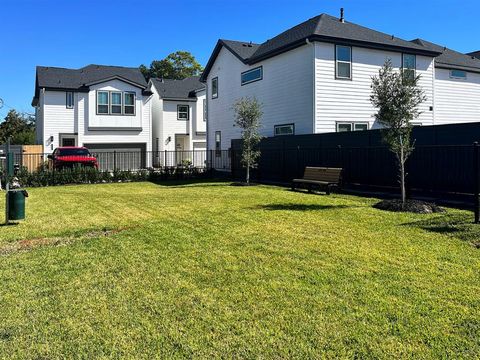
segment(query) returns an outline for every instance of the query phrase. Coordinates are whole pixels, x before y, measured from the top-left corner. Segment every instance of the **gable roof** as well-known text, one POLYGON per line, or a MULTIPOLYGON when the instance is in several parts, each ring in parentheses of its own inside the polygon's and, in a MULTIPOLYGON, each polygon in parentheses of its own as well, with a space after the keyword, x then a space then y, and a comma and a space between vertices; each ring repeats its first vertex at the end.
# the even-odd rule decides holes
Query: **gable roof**
POLYGON ((464 54, 456 51, 422 39, 416 39, 411 41, 412 42, 441 53, 440 55, 435 58, 435 66, 439 68, 452 68, 475 72, 480 72, 480 60, 471 55, 464 54))
POLYGON ((202 82, 205 80, 222 46, 228 49, 238 58, 246 64, 252 64, 305 44, 307 40, 312 41, 318 41, 360 46, 365 47, 432 56, 440 55, 438 51, 424 47, 424 46, 380 32, 346 21, 342 22, 337 18, 327 14, 321 14, 291 28, 269 40, 261 44, 254 44, 249 48, 246 47, 247 42, 219 40, 201 77, 202 82))
POLYGON ((480 59, 480 51, 476 51, 474 52, 473 52, 466 54, 477 58, 480 59))
POLYGON ((156 89, 160 97, 164 99, 196 99, 196 91, 205 89, 205 85, 198 80, 201 79, 197 76, 192 76, 194 77, 189 77, 182 80, 167 79, 151 78, 151 82, 156 89))
POLYGON ((38 99, 39 88, 59 90, 88 91, 90 85, 114 79, 118 79, 129 83, 145 91, 147 84, 144 77, 138 68, 100 65, 93 64, 77 69, 72 69, 56 67, 36 66, 36 73, 35 95, 32 104, 38 99))

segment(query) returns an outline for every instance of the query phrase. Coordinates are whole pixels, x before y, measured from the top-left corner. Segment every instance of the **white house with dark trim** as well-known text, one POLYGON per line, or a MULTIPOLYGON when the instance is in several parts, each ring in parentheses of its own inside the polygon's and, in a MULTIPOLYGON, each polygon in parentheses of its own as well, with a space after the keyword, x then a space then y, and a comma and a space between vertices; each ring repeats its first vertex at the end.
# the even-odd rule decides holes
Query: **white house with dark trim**
POLYGON ((116 151, 123 152, 152 150, 152 113, 151 108, 152 93, 148 89, 148 85, 138 68, 96 65, 89 65, 79 69, 38 66, 36 71, 35 94, 32 103, 36 110, 36 143, 43 144, 45 153, 50 153, 58 146, 84 146, 95 152, 116 151))
POLYGON ((200 79, 207 84, 207 105, 208 113, 207 136, 208 149, 228 149, 232 139, 239 138, 241 131, 233 126, 233 103, 241 97, 254 96, 263 104, 262 136, 273 136, 343 131, 358 131, 379 127, 373 116, 375 110, 370 102, 371 86, 371 77, 377 74, 386 59, 390 59, 396 69, 401 67, 422 77, 420 83, 424 90, 428 100, 421 105, 421 115, 416 121, 418 125, 427 125, 475 121, 480 121, 480 61, 471 55, 465 55, 419 39, 408 41, 345 21, 342 16, 338 18, 325 14, 321 14, 302 23, 261 44, 241 41, 219 40, 200 79))
POLYGON ((152 108, 152 126, 153 148, 154 152, 167 151, 179 151, 206 150, 206 102, 205 85, 199 81, 199 77, 189 77, 182 80, 162 79, 154 78, 150 79, 149 88, 153 93, 152 108))

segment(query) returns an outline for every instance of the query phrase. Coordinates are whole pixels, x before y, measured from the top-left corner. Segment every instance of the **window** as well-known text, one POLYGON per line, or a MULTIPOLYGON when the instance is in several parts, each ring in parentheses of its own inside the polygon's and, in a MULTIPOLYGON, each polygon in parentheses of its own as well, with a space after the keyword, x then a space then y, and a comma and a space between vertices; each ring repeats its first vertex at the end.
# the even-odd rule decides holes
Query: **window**
POLYGON ((215 152, 216 156, 221 156, 221 131, 216 131, 215 134, 215 152))
POLYGON ((189 106, 187 105, 177 105, 177 120, 189 120, 189 106))
POLYGON ((66 108, 71 109, 74 107, 74 99, 73 92, 66 92, 66 108))
POLYGON ((262 80, 263 76, 263 70, 262 66, 255 68, 241 73, 241 85, 244 85, 253 82, 257 81, 262 80))
POLYGON ((124 114, 129 115, 135 115, 135 93, 124 92, 124 114))
POLYGON ((212 99, 214 99, 218 97, 218 77, 216 77, 212 79, 211 87, 212 89, 212 99))
POLYGON ((275 125, 274 128, 274 134, 275 136, 290 135, 294 135, 294 124, 287 124, 283 125, 275 125))
POLYGON ((337 132, 342 132, 359 131, 363 131, 368 130, 369 126, 368 123, 364 122, 341 122, 337 123, 337 132))
POLYGON ((108 114, 109 112, 109 93, 106 91, 98 91, 97 94, 97 113, 100 114, 108 114))
POLYGON ((416 62, 416 56, 411 54, 403 54, 402 66, 405 79, 412 80, 415 78, 416 62))
POLYGON ((111 92, 110 95, 111 111, 110 109, 111 114, 121 114, 122 112, 122 93, 120 92, 111 92))
POLYGON ((467 74, 466 71, 458 70, 453 69, 455 70, 450 70, 450 78, 457 79, 461 79, 463 80, 467 78, 467 74))
POLYGON ((207 102, 205 98, 203 101, 203 121, 205 122, 207 119, 207 102))
POLYGON ((352 79, 352 48, 348 46, 344 46, 336 45, 336 79, 352 79))

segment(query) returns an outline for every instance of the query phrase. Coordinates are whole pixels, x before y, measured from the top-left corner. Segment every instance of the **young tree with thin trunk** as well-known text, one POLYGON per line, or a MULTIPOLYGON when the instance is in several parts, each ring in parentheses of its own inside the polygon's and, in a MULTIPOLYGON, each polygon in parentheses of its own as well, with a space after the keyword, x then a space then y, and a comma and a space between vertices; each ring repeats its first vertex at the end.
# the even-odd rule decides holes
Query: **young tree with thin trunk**
POLYGON ((261 118, 263 114, 262 105, 256 98, 245 97, 236 101, 233 107, 235 113, 234 126, 238 126, 241 130, 242 150, 241 163, 246 169, 246 182, 248 186, 250 183, 250 169, 256 167, 260 152, 257 147, 261 139, 259 132, 261 125, 261 118))
POLYGON ((423 90, 418 84, 421 75, 416 76, 413 69, 400 69, 400 71, 394 71, 391 60, 387 60, 379 72, 378 76, 372 77, 372 94, 370 98, 371 102, 379 111, 374 115, 380 124, 384 127, 383 134, 384 141, 387 143, 391 151, 396 155, 399 173, 399 180, 401 191, 402 205, 404 208, 406 201, 406 187, 405 183, 406 179, 405 164, 414 149, 414 142, 411 138, 411 134, 412 128, 411 121, 417 118, 420 114, 418 107, 422 102, 426 101, 426 97, 423 90))

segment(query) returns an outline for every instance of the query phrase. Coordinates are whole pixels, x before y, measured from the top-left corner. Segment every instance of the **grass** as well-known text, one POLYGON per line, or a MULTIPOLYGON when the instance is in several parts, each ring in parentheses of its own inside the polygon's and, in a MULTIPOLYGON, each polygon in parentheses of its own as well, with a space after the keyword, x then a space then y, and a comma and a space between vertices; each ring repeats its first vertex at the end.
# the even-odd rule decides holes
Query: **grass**
POLYGON ((219 183, 165 186, 148 183, 133 183, 42 188, 31 189, 27 204, 27 221, 16 226, 0 227, 0 358, 209 358, 214 357, 235 358, 479 358, 480 351, 480 250, 471 245, 480 239, 479 227, 471 225, 472 213, 451 209, 445 214, 419 215, 382 212, 371 207, 375 200, 343 195, 319 196, 293 192, 270 186, 232 187, 219 183))

